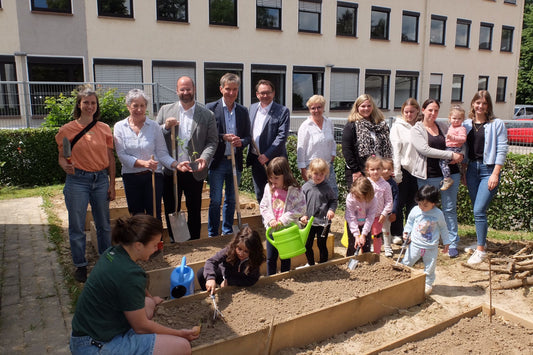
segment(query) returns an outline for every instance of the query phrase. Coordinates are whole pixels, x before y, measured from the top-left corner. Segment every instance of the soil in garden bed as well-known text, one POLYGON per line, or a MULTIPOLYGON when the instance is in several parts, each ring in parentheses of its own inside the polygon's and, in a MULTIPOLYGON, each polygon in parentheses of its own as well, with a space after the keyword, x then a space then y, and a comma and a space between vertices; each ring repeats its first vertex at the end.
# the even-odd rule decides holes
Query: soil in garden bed
POLYGON ((244 335, 270 326, 273 318, 274 324, 357 297, 368 294, 403 280, 409 279, 412 273, 408 270, 399 271, 392 269, 391 263, 378 263, 371 264, 362 263, 354 270, 348 270, 345 264, 320 267, 309 267, 305 273, 298 273, 289 278, 272 283, 260 284, 247 288, 229 288, 217 293, 216 298, 220 309, 226 319, 225 323, 220 320, 212 321, 213 311, 211 299, 206 295, 205 299, 192 299, 187 302, 185 298, 177 305, 166 305, 158 308, 154 320, 160 323, 176 329, 187 328, 203 323, 200 338, 192 342, 192 346, 208 344, 224 338, 244 335))
POLYGON ((441 332, 429 338, 415 342, 406 344, 391 351, 385 352, 381 352, 381 354, 533 354, 533 330, 505 320, 499 317, 493 317, 491 324, 489 321, 489 316, 481 313, 474 317, 462 319, 457 323, 441 332))
POLYGON ((221 249, 225 247, 233 238, 233 236, 221 236, 223 237, 218 237, 184 242, 180 243, 165 244, 162 254, 157 255, 148 261, 139 261, 138 263, 145 271, 149 271, 169 267, 176 267, 181 264, 182 257, 186 256, 187 265, 196 262, 204 261, 213 256, 221 249))

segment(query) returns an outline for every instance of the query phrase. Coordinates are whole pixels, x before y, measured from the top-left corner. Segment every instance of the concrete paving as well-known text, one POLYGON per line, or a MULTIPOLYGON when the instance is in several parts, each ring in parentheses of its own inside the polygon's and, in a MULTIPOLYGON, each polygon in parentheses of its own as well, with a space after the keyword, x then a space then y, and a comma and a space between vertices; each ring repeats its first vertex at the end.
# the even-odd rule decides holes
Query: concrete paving
POLYGON ((46 216, 42 208, 42 198, 36 197, 0 201, 0 354, 70 354, 69 343, 72 315, 69 310, 70 301, 61 270, 53 244, 48 241, 48 226, 46 216))

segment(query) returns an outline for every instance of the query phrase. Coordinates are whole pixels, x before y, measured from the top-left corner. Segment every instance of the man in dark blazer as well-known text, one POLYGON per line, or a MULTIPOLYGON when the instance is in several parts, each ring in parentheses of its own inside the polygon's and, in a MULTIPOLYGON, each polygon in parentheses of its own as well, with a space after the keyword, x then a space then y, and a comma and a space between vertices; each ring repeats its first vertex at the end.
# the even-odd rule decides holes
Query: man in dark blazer
POLYGON ((273 101, 275 94, 275 90, 273 84, 267 80, 260 80, 256 86, 256 95, 260 102, 251 105, 250 112, 252 138, 254 144, 250 145, 249 152, 247 158, 247 165, 252 167, 252 174, 257 201, 261 202, 265 186, 268 181, 265 168, 269 161, 276 157, 281 156, 287 157, 286 146, 286 141, 289 133, 290 123, 290 114, 289 109, 273 101))
MULTIPOLYGON (((185 76, 179 78, 177 82, 177 94, 179 98, 178 102, 162 106, 157 117, 157 121, 161 126, 170 154, 172 153, 171 132, 171 127, 176 125, 176 147, 178 166, 178 201, 181 201, 182 194, 185 194, 188 218, 187 223, 192 240, 200 238, 201 220, 201 205, 204 180, 207 176, 209 164, 215 152, 218 142, 216 123, 213 113, 200 104, 195 103, 195 88, 193 80, 189 77, 185 76)), ((175 212, 175 205, 172 170, 164 169, 164 178, 163 197, 167 227, 170 226, 168 215, 175 212)), ((174 238, 170 227, 167 229, 173 242, 174 238)), ((181 203, 178 203, 178 212, 181 208, 181 203)))
POLYGON ((210 200, 208 220, 208 236, 213 237, 219 235, 220 217, 220 209, 222 197, 222 191, 225 184, 225 195, 223 211, 222 235, 231 234, 236 203, 230 145, 232 145, 234 150, 237 180, 239 184, 243 166, 243 148, 251 143, 250 122, 247 108, 235 102, 239 92, 240 79, 236 74, 227 73, 220 78, 220 90, 222 98, 205 106, 214 113, 218 130, 218 145, 212 161, 209 167, 208 178, 210 189, 210 200))

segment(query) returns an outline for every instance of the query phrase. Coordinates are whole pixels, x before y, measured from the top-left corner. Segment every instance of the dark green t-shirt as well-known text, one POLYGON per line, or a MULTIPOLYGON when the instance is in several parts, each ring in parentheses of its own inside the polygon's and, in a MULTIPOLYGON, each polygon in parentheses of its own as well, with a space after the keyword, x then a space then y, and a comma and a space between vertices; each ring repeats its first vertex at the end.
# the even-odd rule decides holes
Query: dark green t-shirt
POLYGON ((121 246, 111 246, 100 257, 85 285, 77 304, 75 314, 72 321, 73 336, 89 336, 96 340, 105 342, 109 341, 117 335, 127 332, 131 327, 123 312, 136 310, 144 308, 145 302, 146 274, 142 268, 135 263, 121 246))

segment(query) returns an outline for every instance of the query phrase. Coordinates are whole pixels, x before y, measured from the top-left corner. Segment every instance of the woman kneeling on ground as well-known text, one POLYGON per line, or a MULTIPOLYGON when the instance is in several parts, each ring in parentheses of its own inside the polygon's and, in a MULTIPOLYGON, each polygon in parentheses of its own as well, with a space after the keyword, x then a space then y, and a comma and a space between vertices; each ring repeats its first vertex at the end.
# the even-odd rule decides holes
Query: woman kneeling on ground
POLYGON ((71 354, 95 354, 103 352, 115 354, 191 354, 191 348, 189 341, 198 338, 198 331, 186 329, 178 330, 163 326, 151 320, 157 305, 163 301, 160 297, 150 295, 146 289, 147 277, 145 272, 135 261, 146 260, 157 250, 157 244, 161 240, 162 226, 160 221, 148 215, 136 215, 118 219, 112 233, 113 246, 106 250, 99 259, 90 275, 78 301, 72 323, 72 333, 70 344, 71 354))

